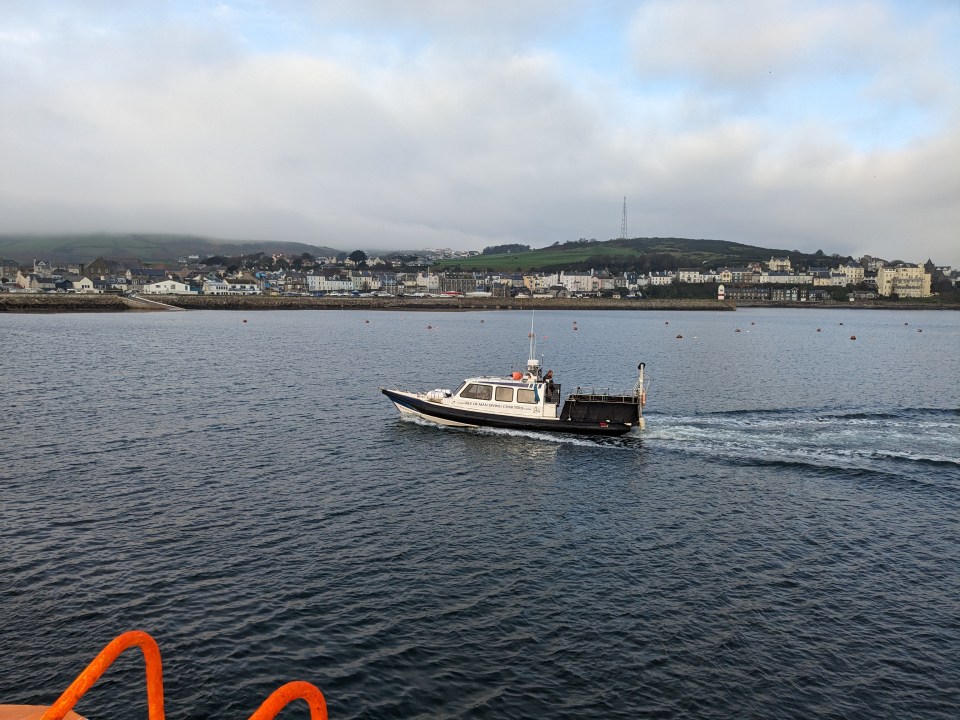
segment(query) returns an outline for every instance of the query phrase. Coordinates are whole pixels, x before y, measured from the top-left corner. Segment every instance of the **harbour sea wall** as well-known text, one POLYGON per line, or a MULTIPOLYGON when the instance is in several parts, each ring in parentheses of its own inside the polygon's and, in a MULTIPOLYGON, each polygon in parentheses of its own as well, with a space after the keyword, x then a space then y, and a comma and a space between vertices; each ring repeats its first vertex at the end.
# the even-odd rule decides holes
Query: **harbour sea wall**
MULTIPOLYGON (((314 310, 337 309, 376 310, 439 310, 462 311, 473 310, 586 309, 619 310, 701 310, 732 311, 736 308, 732 302, 709 300, 622 300, 590 298, 541 298, 531 299, 501 298, 321 297, 300 297, 249 295, 214 296, 210 295, 174 296, 151 295, 149 299, 178 308, 192 310, 314 310)), ((162 308, 144 306, 133 300, 117 296, 66 294, 55 295, 17 293, 0 295, 0 312, 103 312, 148 311, 162 308)))
POLYGON ((149 302, 112 295, 5 293, 0 295, 0 313, 101 312, 154 311, 164 309, 159 303, 186 310, 223 310, 244 311, 267 310, 322 310, 326 309, 463 311, 478 310, 610 310, 637 311, 733 311, 740 307, 778 307, 868 309, 927 309, 960 310, 960 305, 953 303, 873 301, 861 302, 773 303, 757 301, 725 301, 697 299, 515 298, 427 298, 393 297, 388 298, 255 296, 171 296, 152 295, 149 302))

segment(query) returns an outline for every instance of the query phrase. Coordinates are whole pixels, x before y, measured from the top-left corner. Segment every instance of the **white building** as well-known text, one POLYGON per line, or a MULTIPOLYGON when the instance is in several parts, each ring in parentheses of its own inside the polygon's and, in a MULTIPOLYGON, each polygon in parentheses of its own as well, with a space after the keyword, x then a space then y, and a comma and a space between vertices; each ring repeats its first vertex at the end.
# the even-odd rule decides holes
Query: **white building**
POLYGON ((865 270, 861 265, 854 263, 847 263, 838 267, 835 272, 844 276, 846 280, 845 284, 859 284, 864 280, 865 274, 865 270))
POLYGON ((169 279, 148 284, 141 287, 140 292, 144 294, 173 295, 195 295, 199 292, 188 284, 178 281, 169 279))
POLYGON ((663 272, 650 272, 648 285, 652 286, 664 286, 672 284, 677 275, 674 273, 667 271, 663 272))
POLYGON ((92 280, 86 276, 82 276, 75 279, 71 280, 71 284, 74 291, 78 293, 93 294, 98 292, 95 288, 92 280))
POLYGON ((329 275, 319 274, 308 274, 306 277, 306 283, 308 291, 313 292, 352 292, 354 289, 354 282, 349 278, 342 277, 338 274, 329 275))
POLYGON ((911 297, 918 298, 931 296, 931 275, 926 272, 923 265, 899 265, 895 267, 885 267, 877 270, 877 292, 882 296, 889 296, 895 294, 901 297, 911 297))
POLYGON ((595 293, 600 291, 600 284, 599 279, 595 278, 592 273, 560 272, 559 283, 568 293, 595 293))

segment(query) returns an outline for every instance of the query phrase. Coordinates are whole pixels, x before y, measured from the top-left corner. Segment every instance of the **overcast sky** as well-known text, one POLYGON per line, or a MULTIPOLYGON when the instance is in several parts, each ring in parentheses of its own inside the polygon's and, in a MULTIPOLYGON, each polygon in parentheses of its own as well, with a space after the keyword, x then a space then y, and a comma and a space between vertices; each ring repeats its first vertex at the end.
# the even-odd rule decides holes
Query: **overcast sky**
POLYGON ((496 0, 207 1, 5 0, 0 4, 0 232, 175 232, 239 239, 292 240, 350 249, 476 248, 513 241, 538 247, 582 237, 606 240, 620 236, 623 196, 627 196, 629 237, 666 236, 722 239, 771 247, 960 264, 960 1, 946 0, 818 2, 814 0, 652 0, 648 1, 496 0))

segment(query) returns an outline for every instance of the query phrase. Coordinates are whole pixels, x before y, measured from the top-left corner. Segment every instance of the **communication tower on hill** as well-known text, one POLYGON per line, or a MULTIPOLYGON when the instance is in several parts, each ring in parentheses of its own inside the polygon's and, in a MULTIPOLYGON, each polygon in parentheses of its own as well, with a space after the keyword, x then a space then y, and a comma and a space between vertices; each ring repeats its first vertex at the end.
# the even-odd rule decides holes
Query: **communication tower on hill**
POLYGON ((623 205, 621 226, 620 239, 623 240, 627 239, 627 199, 624 195, 623 205))

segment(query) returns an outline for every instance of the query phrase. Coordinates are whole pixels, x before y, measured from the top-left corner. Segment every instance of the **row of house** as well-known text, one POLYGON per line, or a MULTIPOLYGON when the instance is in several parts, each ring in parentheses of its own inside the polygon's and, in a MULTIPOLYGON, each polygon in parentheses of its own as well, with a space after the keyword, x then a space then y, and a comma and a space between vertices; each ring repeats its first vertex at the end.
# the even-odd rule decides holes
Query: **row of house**
POLYGON ((502 296, 525 294, 533 296, 586 296, 606 294, 641 294, 646 288, 681 283, 691 284, 714 283, 726 286, 727 298, 780 299, 797 292, 813 300, 822 295, 809 290, 866 285, 880 296, 925 297, 931 295, 931 275, 923 265, 900 264, 894 267, 881 267, 869 274, 861 264, 845 263, 832 268, 811 268, 795 272, 788 258, 772 258, 765 268, 758 262, 743 267, 714 270, 683 268, 668 272, 614 274, 607 271, 561 271, 554 273, 493 273, 416 271, 404 273, 342 267, 331 267, 302 272, 293 271, 257 272, 242 271, 229 275, 211 268, 180 273, 143 267, 118 268, 116 262, 101 258, 79 267, 80 273, 54 271, 44 264, 35 261, 33 271, 18 268, 15 277, 5 290, 47 292, 236 295, 273 294, 337 294, 370 293, 402 295, 457 293, 502 296), (771 290, 775 288, 792 288, 789 293, 771 290))
MULTIPOLYGON (((686 283, 710 283, 725 284, 743 288, 774 288, 779 286, 823 288, 857 286, 865 284, 875 289, 877 295, 887 297, 894 295, 904 298, 930 297, 932 275, 923 264, 899 264, 895 266, 880 265, 872 272, 859 263, 844 263, 832 268, 826 267, 814 267, 801 271, 793 271, 789 258, 772 258, 765 269, 758 262, 742 268, 725 268, 719 271, 682 268, 674 272, 652 273, 649 279, 650 285, 668 285, 675 282, 686 283)), ((761 299, 761 295, 771 296, 770 292, 756 292, 756 299, 761 299)), ((952 273, 952 268, 939 268, 946 276, 952 273)), ((736 297, 739 293, 727 291, 727 297, 736 297)), ((742 294, 745 298, 751 294, 745 289, 742 294)))

